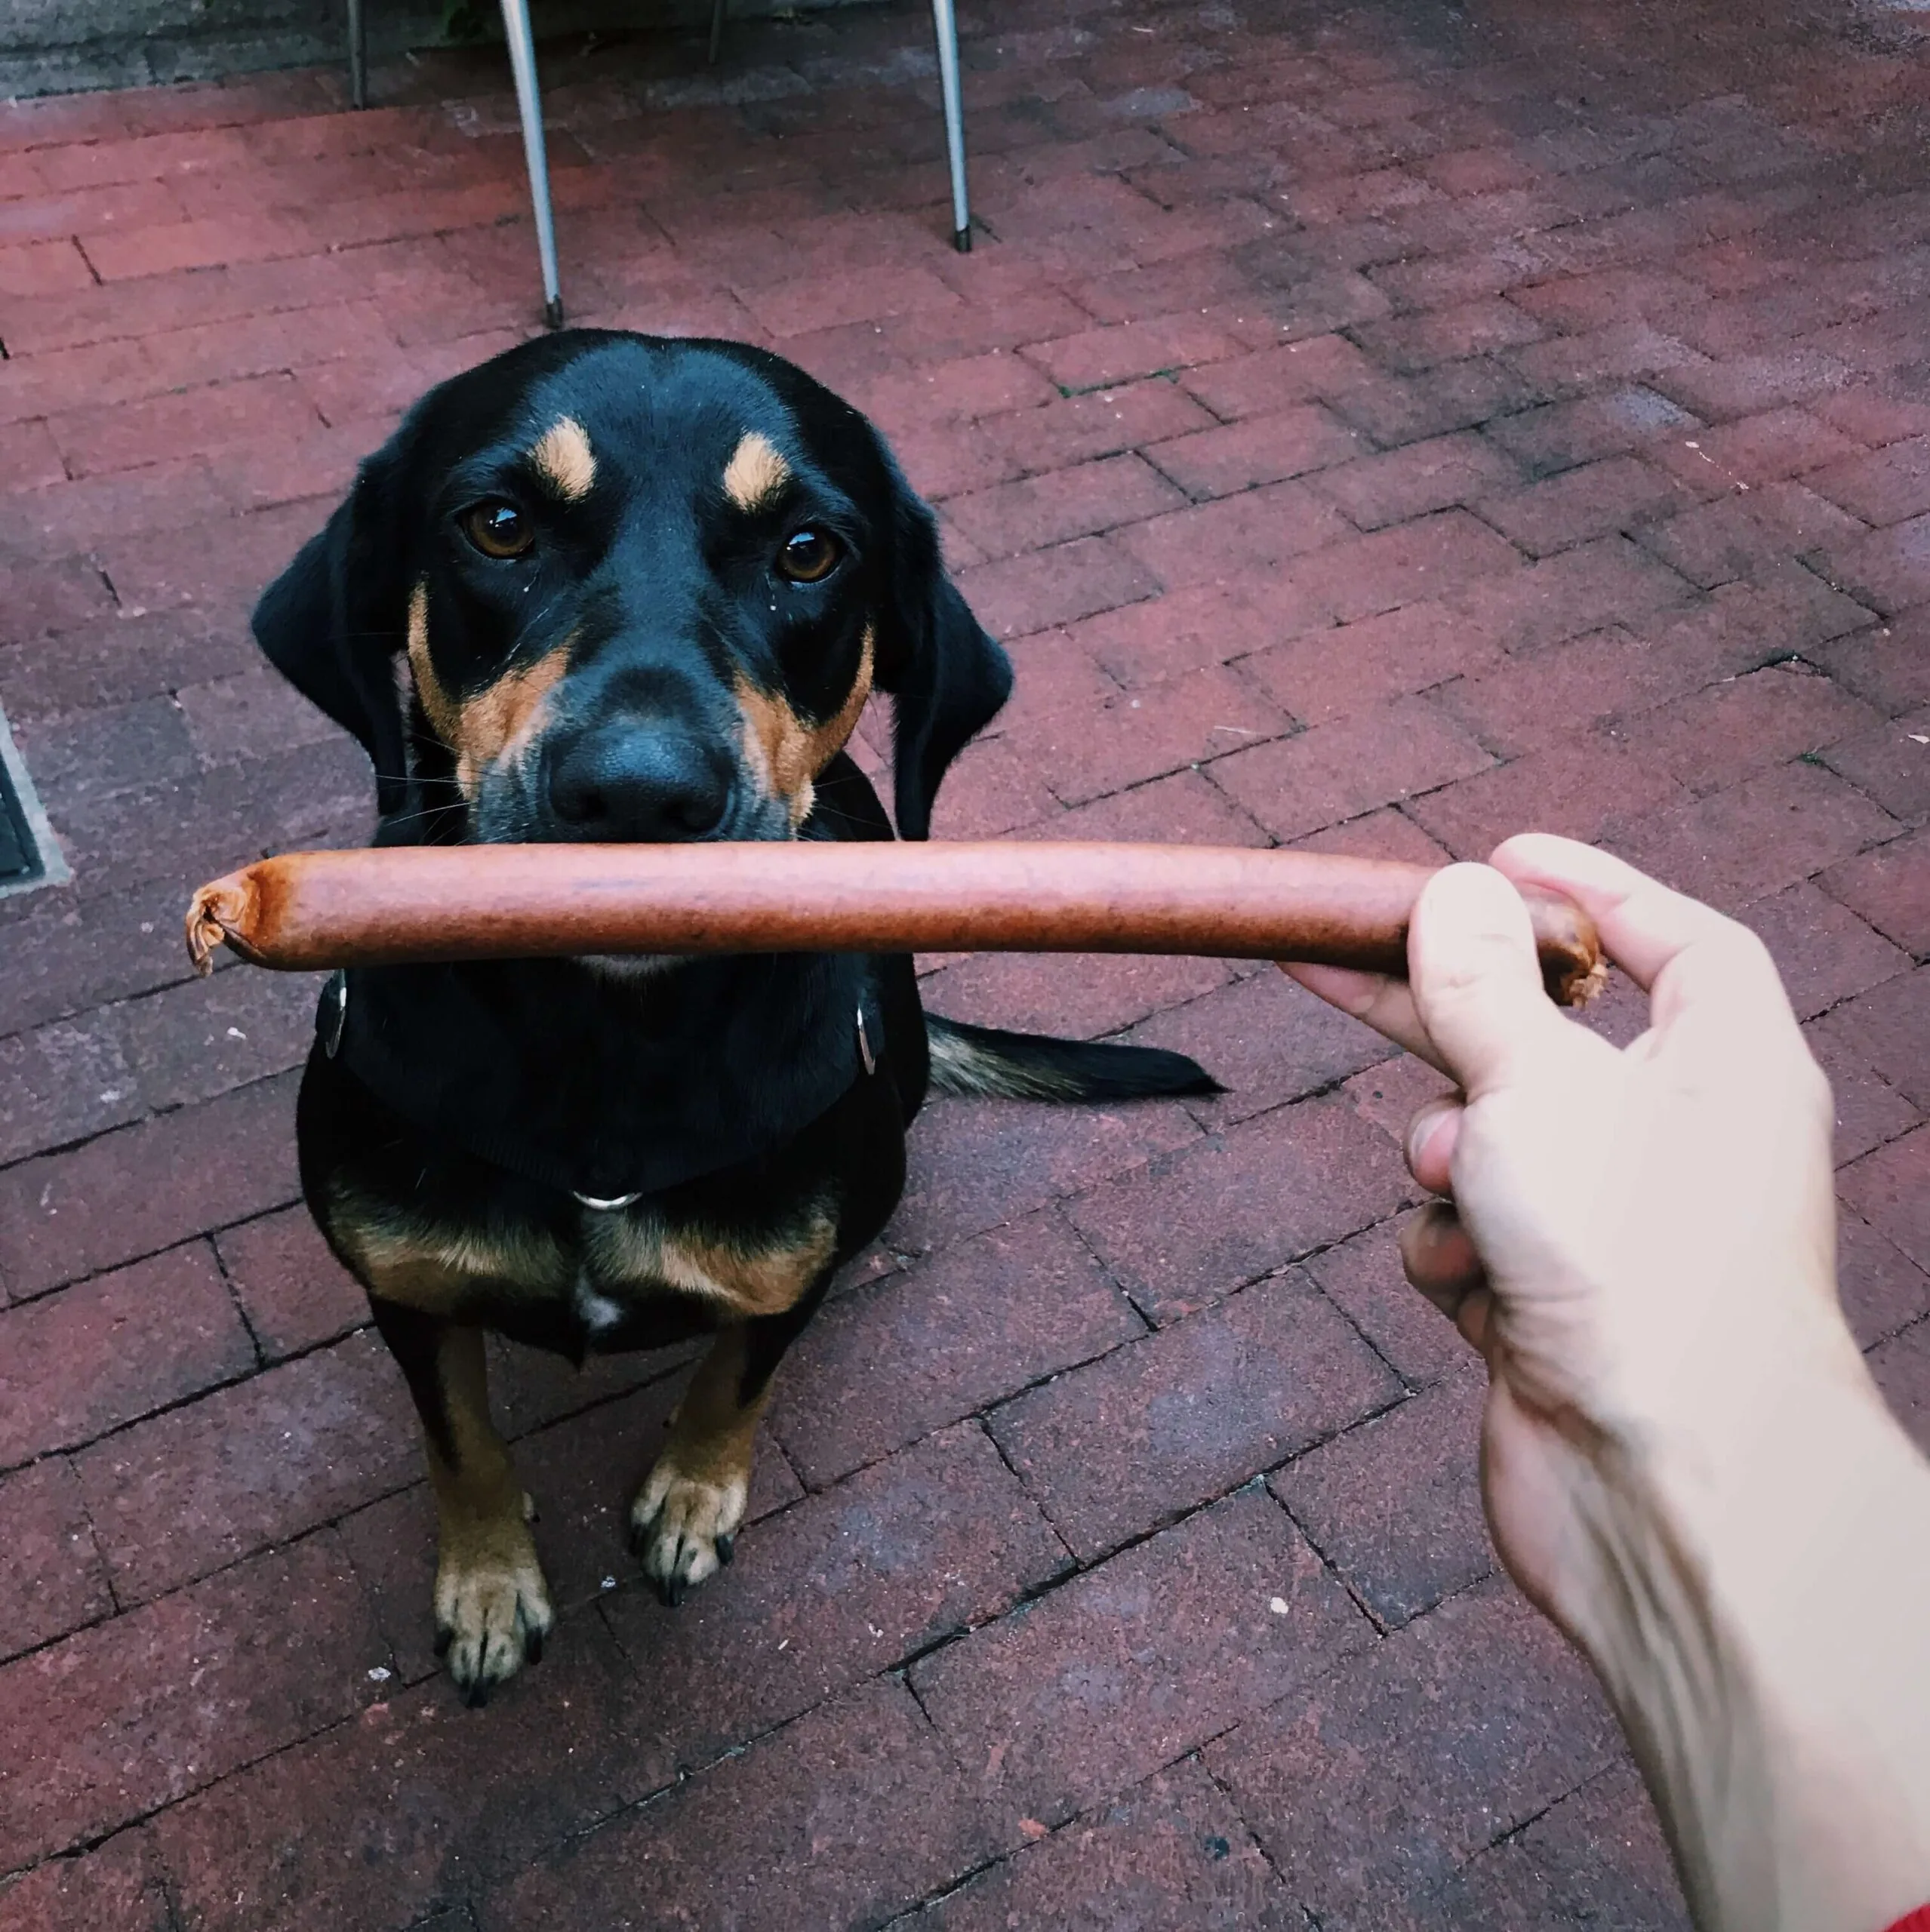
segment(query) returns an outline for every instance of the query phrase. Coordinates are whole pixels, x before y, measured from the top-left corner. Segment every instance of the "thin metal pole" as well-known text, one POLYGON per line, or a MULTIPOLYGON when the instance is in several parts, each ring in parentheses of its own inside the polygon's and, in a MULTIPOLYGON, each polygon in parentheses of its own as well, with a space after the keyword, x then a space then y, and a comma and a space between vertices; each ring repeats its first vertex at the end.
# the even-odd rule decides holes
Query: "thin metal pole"
POLYGON ((722 34, 725 21, 727 0, 713 0, 708 56, 709 63, 714 66, 719 60, 722 34))
POLYGON ((347 50, 351 103, 356 110, 367 106, 367 69, 366 26, 363 0, 346 0, 347 50))
POLYGON ((958 41, 953 0, 931 0, 943 104, 953 198, 955 246, 961 253, 970 251, 970 220, 966 177, 958 41))
POLYGON ((514 78, 530 183, 544 290, 546 321, 553 329, 562 326, 563 315, 538 83, 527 0, 500 0, 514 78))

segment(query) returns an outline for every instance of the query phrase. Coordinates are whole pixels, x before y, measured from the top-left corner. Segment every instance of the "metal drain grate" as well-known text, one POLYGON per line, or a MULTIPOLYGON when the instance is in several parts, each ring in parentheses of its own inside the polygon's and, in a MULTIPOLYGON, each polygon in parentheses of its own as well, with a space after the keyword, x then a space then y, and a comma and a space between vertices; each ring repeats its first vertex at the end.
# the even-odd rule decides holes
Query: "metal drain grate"
POLYGON ((69 875, 3 715, 0 714, 0 895, 66 880, 69 875))

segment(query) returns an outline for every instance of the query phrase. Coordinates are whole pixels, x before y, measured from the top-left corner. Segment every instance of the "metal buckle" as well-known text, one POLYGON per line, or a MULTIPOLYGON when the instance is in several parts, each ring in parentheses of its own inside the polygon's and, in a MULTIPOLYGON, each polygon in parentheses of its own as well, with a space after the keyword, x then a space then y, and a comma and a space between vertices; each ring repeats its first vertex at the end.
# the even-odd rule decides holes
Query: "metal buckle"
POLYGON ((638 1190, 618 1197, 600 1198, 572 1191, 572 1198, 588 1209, 601 1212, 616 1211, 629 1207, 642 1198, 642 1190, 638 1190))
POLYGON ((345 971, 338 968, 325 982, 321 998, 324 1010, 319 1019, 319 1029, 325 1056, 331 1060, 337 1057, 344 1029, 349 995, 345 971))
POLYGON ((862 1065, 866 1076, 875 1075, 876 1063, 866 1032, 863 1009, 861 1004, 856 1009, 856 1035, 862 1065))

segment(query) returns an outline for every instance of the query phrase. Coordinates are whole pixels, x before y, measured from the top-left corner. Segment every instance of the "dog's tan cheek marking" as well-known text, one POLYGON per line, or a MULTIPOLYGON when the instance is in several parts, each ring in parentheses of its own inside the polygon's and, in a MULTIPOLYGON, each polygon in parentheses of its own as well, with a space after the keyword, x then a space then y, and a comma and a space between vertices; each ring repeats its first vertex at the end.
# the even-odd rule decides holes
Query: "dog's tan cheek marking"
POLYGON ((836 715, 820 724, 808 724, 782 698, 761 691, 740 676, 735 693, 744 720, 743 748, 746 763, 766 794, 785 801, 793 829, 808 817, 814 801, 814 779, 849 740, 873 688, 874 655, 873 629, 868 625, 863 635, 860 661, 851 691, 836 715))
POLYGON ((457 747, 460 725, 459 710, 441 683, 429 657, 428 625, 428 587, 426 578, 417 582, 411 592, 408 610, 407 654, 417 694, 429 724, 452 749, 457 747))
POLYGON ((761 433, 752 430, 742 436, 723 472, 722 486, 727 498, 742 512, 753 512, 772 503, 792 475, 787 462, 771 442, 761 433))
POLYGON ((579 502, 589 494, 594 484, 597 466, 586 432, 574 419, 565 417, 556 422, 528 451, 528 460, 534 469, 566 502, 579 502))

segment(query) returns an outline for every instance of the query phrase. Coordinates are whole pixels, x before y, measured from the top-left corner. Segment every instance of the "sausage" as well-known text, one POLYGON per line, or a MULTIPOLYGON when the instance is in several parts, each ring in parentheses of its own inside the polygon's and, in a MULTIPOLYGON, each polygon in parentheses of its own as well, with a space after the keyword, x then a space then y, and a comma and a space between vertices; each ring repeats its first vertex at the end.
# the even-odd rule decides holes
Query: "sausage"
MULTIPOLYGON (((708 843, 679 845, 513 844, 300 852, 263 860, 200 888, 186 915, 188 948, 199 971, 223 943, 251 962, 285 971, 414 961, 620 953, 683 954, 713 952, 1006 950, 1184 953, 1329 964, 1404 974, 1408 920, 1430 869, 1412 864, 1277 851, 1180 846, 1002 841, 981 843, 708 843)), ((1605 977, 1594 927, 1583 910, 1558 894, 1525 891, 1547 990, 1563 1004, 1580 1004, 1605 977)))

